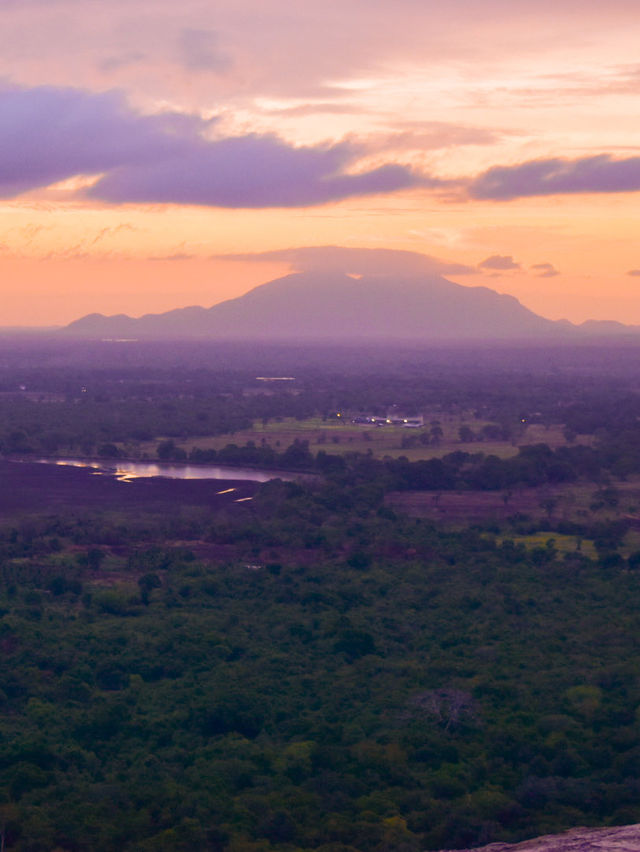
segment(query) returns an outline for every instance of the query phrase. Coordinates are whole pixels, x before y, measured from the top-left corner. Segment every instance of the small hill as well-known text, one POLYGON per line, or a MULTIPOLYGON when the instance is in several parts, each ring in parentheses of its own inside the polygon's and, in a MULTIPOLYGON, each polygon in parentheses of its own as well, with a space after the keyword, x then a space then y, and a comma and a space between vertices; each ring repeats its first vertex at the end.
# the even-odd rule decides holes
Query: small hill
POLYGON ((536 315, 511 296, 497 293, 489 288, 461 286, 440 276, 406 277, 375 275, 356 277, 334 272, 302 272, 288 275, 259 286, 240 297, 217 304, 210 308, 190 307, 134 318, 125 315, 107 316, 91 314, 73 322, 64 329, 64 333, 87 337, 115 338, 248 340, 279 341, 422 341, 511 340, 574 335, 577 328, 566 321, 557 323, 536 315))

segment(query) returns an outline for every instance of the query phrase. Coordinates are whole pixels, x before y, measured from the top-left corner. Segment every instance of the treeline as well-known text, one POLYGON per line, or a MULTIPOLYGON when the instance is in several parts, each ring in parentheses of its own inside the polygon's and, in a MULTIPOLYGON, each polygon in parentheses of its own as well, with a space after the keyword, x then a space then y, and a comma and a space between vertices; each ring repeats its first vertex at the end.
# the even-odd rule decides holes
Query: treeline
POLYGON ((514 456, 500 458, 491 454, 456 451, 435 459, 410 461, 404 456, 394 459, 376 459, 370 454, 354 453, 334 454, 321 450, 313 455, 306 440, 297 440, 281 453, 265 441, 261 445, 251 441, 241 446, 231 443, 218 450, 195 448, 188 452, 171 439, 160 442, 157 447, 157 457, 166 460, 253 466, 277 469, 316 472, 332 476, 339 482, 343 479, 374 483, 386 490, 503 490, 515 487, 534 487, 572 482, 580 479, 597 482, 609 476, 620 477, 640 472, 640 426, 632 432, 626 432, 601 441, 593 447, 580 444, 552 449, 544 443, 522 446, 514 456))
POLYGON ((530 487, 574 481, 581 478, 595 480, 605 469, 605 459, 601 454, 587 446, 563 447, 553 450, 545 444, 522 446, 514 456, 502 459, 492 454, 459 452, 450 453, 439 459, 411 462, 404 458, 384 462, 386 469, 393 478, 393 487, 397 490, 461 490, 468 489, 491 490, 503 490, 518 486, 530 487))
MULTIPOLYGON (((410 462, 405 458, 383 461, 383 469, 393 477, 393 487, 399 490, 447 490, 460 489, 503 490, 518 486, 527 487, 558 484, 582 479, 597 482, 610 476, 620 478, 640 473, 640 425, 636 423, 635 428, 600 435, 594 446, 581 445, 563 446, 553 449, 543 443, 522 446, 514 456, 504 458, 482 453, 453 452, 438 459, 410 462)), ((365 462, 364 469, 369 468, 370 462, 365 462)))
POLYGON ((119 403, 82 398, 71 402, 36 402, 17 398, 0 406, 0 454, 48 454, 63 451, 84 454, 113 455, 113 449, 105 449, 109 444, 150 441, 160 434, 184 438, 189 435, 218 435, 249 427, 253 422, 253 414, 242 401, 236 402, 215 398, 187 404, 179 400, 131 400, 119 403))
MULTIPOLYGON (((545 371, 524 373, 482 362, 482 354, 465 361, 432 353, 422 362, 391 360, 374 371, 350 371, 347 358, 344 370, 300 364, 292 371, 296 381, 284 383, 261 383, 255 375, 266 367, 253 368, 188 366, 178 370, 148 365, 112 367, 9 368, 0 364, 0 452, 8 454, 71 452, 97 455, 106 444, 134 444, 164 437, 180 440, 195 436, 229 434, 259 422, 285 417, 305 418, 315 416, 332 419, 338 411, 385 414, 391 408, 409 415, 427 411, 436 416, 464 414, 471 417, 460 440, 520 440, 527 423, 565 426, 568 439, 581 434, 612 436, 636 428, 640 412, 635 373, 623 377, 550 374, 545 371)), ((405 436, 407 445, 417 436, 405 436)))

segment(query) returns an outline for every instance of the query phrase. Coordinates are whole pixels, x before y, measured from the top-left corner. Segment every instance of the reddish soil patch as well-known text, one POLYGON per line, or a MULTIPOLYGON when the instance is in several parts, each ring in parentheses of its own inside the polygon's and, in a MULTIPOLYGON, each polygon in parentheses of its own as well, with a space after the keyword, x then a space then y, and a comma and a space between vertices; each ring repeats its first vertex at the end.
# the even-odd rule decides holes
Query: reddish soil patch
POLYGON ((557 497, 562 489, 545 487, 514 491, 507 497, 503 491, 392 492, 388 494, 385 500, 386 504, 392 508, 413 516, 453 522, 460 522, 491 519, 502 520, 519 513, 538 516, 544 513, 541 503, 547 499, 557 497))

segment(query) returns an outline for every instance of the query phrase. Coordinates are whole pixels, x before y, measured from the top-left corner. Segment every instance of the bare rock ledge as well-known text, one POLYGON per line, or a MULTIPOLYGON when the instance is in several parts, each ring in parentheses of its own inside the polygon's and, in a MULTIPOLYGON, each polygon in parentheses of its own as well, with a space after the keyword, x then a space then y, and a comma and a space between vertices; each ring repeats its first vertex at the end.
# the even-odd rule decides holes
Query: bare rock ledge
MULTIPOLYGON (((456 850, 456 852, 640 852, 640 824, 626 826, 596 829, 590 828, 576 828, 559 835, 546 835, 516 844, 495 843, 469 850, 456 850)), ((454 850, 441 850, 441 852, 454 852, 454 850)))

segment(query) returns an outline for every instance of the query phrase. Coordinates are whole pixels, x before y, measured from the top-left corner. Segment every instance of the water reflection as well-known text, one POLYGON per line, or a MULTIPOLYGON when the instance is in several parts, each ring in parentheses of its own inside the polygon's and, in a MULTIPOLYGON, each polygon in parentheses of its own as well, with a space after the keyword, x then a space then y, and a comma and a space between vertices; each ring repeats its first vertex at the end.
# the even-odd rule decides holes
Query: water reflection
MULTIPOLYGON (((93 475, 105 475, 114 476, 118 481, 127 482, 140 478, 159 477, 174 479, 240 480, 258 482, 265 482, 275 478, 292 479, 291 475, 283 474, 277 471, 212 465, 203 465, 107 460, 100 462, 69 458, 62 459, 39 459, 39 463, 78 467, 92 470, 93 475)), ((230 493, 236 489, 230 488, 217 493, 221 494, 230 493)))

